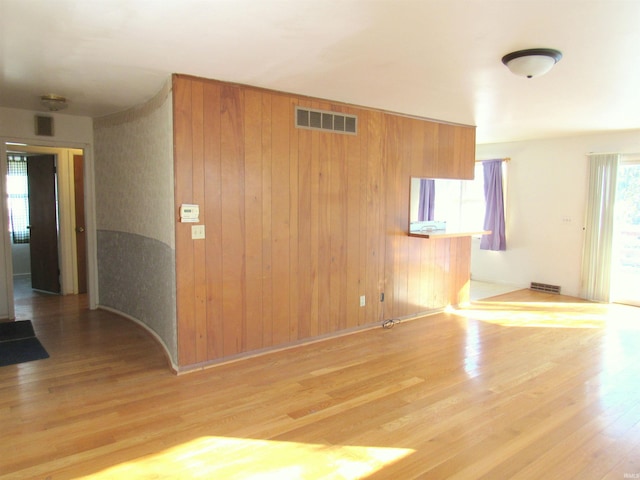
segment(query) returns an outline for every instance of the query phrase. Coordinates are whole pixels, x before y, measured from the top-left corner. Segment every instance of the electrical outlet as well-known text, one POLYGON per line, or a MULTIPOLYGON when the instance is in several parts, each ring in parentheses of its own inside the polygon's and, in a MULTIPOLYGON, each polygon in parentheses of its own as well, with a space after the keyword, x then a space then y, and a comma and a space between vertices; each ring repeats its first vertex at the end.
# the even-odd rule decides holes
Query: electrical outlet
POLYGON ((360 298, 360 307, 364 307, 366 304, 365 295, 361 295, 360 298))

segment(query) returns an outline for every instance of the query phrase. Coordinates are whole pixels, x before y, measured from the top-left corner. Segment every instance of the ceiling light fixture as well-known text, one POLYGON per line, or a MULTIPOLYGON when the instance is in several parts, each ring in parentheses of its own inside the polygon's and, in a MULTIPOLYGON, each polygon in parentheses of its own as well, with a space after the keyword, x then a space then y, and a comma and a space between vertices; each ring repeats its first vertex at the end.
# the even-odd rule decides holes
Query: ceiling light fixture
POLYGON ((536 48, 534 49, 529 49, 513 52, 506 55, 502 58, 502 63, 506 65, 512 73, 529 78, 537 77, 546 73, 562 58, 562 54, 559 50, 544 48, 536 48))
POLYGON ((58 111, 67 108, 67 101, 65 97, 53 94, 47 94, 40 97, 41 104, 50 111, 58 111))

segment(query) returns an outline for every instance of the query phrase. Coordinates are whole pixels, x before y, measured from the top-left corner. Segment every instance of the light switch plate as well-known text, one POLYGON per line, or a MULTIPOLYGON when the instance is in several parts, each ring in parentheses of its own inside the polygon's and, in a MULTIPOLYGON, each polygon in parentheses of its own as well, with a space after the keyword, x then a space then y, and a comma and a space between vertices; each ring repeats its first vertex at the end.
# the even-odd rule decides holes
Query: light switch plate
POLYGON ((205 237, 205 225, 192 225, 192 239, 204 239, 205 237))

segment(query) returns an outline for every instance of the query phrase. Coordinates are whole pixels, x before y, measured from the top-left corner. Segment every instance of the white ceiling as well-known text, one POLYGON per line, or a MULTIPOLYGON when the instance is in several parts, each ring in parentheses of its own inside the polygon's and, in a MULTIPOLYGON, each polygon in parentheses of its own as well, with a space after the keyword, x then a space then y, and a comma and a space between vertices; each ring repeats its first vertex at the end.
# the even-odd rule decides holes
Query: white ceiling
POLYGON ((0 106, 41 111, 39 96, 50 92, 68 97, 69 107, 64 114, 98 117, 142 103, 157 93, 172 73, 182 73, 274 89, 441 120, 476 125, 479 144, 603 131, 640 128, 640 1, 598 0, 99 0, 0 0, 1 55, 0 106), (548 75, 532 79, 513 76, 501 62, 501 57, 513 50, 548 46, 562 51, 564 57, 548 75))

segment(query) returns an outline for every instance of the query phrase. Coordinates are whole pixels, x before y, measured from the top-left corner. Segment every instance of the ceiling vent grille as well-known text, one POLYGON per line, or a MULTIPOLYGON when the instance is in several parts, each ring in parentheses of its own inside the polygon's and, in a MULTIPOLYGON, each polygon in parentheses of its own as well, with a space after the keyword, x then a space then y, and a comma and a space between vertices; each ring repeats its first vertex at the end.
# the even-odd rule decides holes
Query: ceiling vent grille
POLYGON ((327 131, 355 135, 357 134, 357 116, 327 111, 303 108, 295 106, 295 127, 300 128, 327 131))

